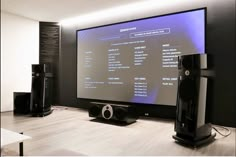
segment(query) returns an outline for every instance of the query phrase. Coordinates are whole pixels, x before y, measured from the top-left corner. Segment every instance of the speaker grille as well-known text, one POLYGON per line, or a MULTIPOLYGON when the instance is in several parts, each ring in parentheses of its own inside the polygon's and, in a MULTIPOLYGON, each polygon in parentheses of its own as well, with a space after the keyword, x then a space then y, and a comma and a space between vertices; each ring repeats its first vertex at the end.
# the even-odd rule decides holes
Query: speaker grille
POLYGON ((114 113, 115 113, 116 118, 119 120, 124 120, 127 115, 127 113, 128 113, 126 109, 119 107, 120 108, 116 108, 114 113))
POLYGON ((196 88, 194 80, 190 79, 191 78, 187 78, 185 79, 180 83, 179 88, 179 94, 181 99, 185 101, 190 101, 194 96, 196 88))
POLYGON ((193 62, 192 57, 184 57, 186 58, 182 58, 182 64, 183 68, 188 69, 192 69, 193 67, 193 62))
POLYGON ((93 106, 92 106, 89 111, 89 115, 93 117, 97 117, 100 113, 101 112, 101 108, 97 105, 93 106))

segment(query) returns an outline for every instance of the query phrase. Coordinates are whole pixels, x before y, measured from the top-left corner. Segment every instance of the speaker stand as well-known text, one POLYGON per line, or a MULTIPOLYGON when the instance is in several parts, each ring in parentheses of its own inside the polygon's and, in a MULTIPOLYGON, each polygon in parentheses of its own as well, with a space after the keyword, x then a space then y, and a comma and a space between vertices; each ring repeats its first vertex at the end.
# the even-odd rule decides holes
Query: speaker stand
POLYGON ((214 133, 204 138, 196 140, 189 138, 184 137, 186 138, 184 138, 177 135, 173 135, 172 137, 178 142, 181 144, 188 146, 194 147, 198 147, 202 145, 210 143, 214 141, 216 134, 217 133, 214 133))

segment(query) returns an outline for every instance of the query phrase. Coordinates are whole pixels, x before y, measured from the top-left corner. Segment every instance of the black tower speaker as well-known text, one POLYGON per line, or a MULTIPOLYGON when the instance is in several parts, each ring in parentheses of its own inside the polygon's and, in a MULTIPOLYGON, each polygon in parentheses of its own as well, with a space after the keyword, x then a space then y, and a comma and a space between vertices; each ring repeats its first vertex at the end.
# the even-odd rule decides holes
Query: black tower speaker
POLYGON ((29 92, 14 92, 14 114, 29 114, 31 112, 30 109, 30 103, 31 93, 29 92))
POLYGON ((137 112, 135 107, 134 106, 115 104, 109 104, 103 103, 93 102, 91 107, 89 109, 89 115, 90 117, 94 117, 100 119, 108 120, 116 122, 124 123, 129 124, 135 122, 138 118, 137 112))
POLYGON ((178 81, 177 108, 175 126, 176 135, 172 136, 176 141, 186 145, 193 146, 197 146, 208 143, 214 140, 215 135, 211 133, 212 129, 211 124, 205 124, 206 110, 207 86, 208 77, 202 77, 202 71, 207 69, 207 54, 195 54, 193 55, 187 55, 179 56, 178 61, 179 76, 178 81))
POLYGON ((52 102, 52 76, 53 76, 51 72, 50 74, 50 66, 47 64, 40 64, 38 65, 32 65, 32 80, 31 99, 31 111, 33 116, 45 116, 51 113, 52 112, 51 108, 52 102))

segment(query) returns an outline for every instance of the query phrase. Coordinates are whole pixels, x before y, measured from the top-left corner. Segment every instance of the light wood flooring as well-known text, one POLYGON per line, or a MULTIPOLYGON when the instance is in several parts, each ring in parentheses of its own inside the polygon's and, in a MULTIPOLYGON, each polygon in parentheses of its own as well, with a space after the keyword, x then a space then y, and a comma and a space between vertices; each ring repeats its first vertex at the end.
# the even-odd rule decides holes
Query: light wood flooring
MULTIPOLYGON (((230 136, 226 137, 223 137, 217 134, 216 139, 213 143, 199 148, 194 148, 185 147, 176 143, 172 137, 175 134, 174 129, 174 120, 154 119, 140 118, 135 123, 125 126, 102 123, 93 121, 88 115, 87 111, 75 108, 57 107, 52 114, 44 117, 14 116, 12 112, 1 113, 1 127, 7 129, 18 132, 24 132, 24 134, 32 137, 32 139, 24 142, 24 154, 31 156, 51 156, 55 155, 58 156, 63 155, 70 156, 74 155, 99 156, 121 156, 125 155, 132 156, 179 156, 177 155, 186 156, 206 156, 210 155, 219 156, 235 156, 235 136, 236 128, 229 128, 232 132, 230 136)), ((12 144, 1 150, 2 155, 18 155, 18 144, 12 144)))

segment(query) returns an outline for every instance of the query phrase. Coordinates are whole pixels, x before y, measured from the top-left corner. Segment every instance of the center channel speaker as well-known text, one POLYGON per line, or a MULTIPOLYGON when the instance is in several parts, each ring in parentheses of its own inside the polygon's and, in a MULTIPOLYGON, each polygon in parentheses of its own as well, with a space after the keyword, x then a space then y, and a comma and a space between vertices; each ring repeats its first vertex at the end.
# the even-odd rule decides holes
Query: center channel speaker
POLYGON ((129 124, 134 122, 138 119, 138 115, 135 107, 133 106, 127 105, 113 104, 109 104, 96 102, 92 102, 91 105, 91 107, 89 109, 89 117, 94 117, 99 119, 110 120, 115 122, 119 122, 129 124))
POLYGON ((186 145, 193 146, 197 146, 208 143, 214 140, 215 134, 212 135, 211 130, 212 132, 212 127, 210 123, 205 123, 206 111, 207 88, 208 78, 202 75, 203 71, 207 70, 207 54, 194 54, 192 55, 184 55, 178 57, 178 66, 179 72, 178 83, 177 106, 175 126, 176 135, 172 136, 176 141, 186 145))

